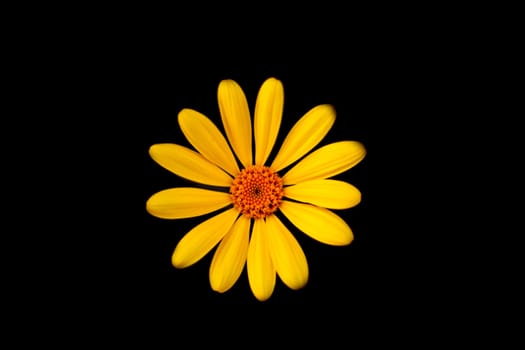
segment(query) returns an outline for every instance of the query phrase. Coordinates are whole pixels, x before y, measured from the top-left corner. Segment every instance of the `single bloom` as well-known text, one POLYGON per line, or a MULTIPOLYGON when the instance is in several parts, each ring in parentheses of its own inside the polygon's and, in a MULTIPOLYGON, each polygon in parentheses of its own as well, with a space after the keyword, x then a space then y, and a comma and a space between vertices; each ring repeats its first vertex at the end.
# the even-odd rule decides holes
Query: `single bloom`
POLYGON ((334 124, 336 112, 330 104, 316 105, 297 121, 285 137, 273 159, 269 159, 280 129, 284 102, 284 89, 280 80, 272 77, 264 81, 257 94, 252 124, 249 106, 244 92, 235 81, 229 79, 219 82, 217 98, 220 114, 226 137, 212 121, 198 111, 186 108, 179 112, 178 119, 181 130, 194 149, 171 143, 153 144, 149 150, 152 159, 167 170, 194 183, 194 187, 168 188, 153 194, 146 202, 146 209, 153 216, 164 219, 181 219, 210 214, 210 218, 204 220, 184 235, 175 247, 171 263, 177 268, 188 268, 213 250, 213 255, 209 271, 209 279, 212 289, 221 293, 228 291, 237 281, 245 266, 251 291, 258 300, 265 301, 272 295, 278 277, 289 288, 296 290, 306 286, 309 273, 307 259, 298 241, 283 222, 284 217, 306 235, 324 244, 338 246, 349 245, 354 237, 349 225, 333 211, 355 207, 361 200, 361 192, 354 186, 333 177, 352 168, 365 157, 366 151, 362 143, 348 140, 330 143, 314 150, 334 124))

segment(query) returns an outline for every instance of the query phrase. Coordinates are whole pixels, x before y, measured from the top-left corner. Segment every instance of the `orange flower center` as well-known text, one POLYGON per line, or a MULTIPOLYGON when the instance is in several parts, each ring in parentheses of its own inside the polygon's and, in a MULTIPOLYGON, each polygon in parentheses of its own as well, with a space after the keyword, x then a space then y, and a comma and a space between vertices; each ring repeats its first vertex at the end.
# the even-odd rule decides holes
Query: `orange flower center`
POLYGON ((251 166, 244 169, 236 176, 230 189, 231 194, 234 207, 238 209, 242 214, 250 218, 259 219, 269 216, 279 208, 283 195, 283 183, 280 177, 272 170, 268 167, 262 166, 251 166))

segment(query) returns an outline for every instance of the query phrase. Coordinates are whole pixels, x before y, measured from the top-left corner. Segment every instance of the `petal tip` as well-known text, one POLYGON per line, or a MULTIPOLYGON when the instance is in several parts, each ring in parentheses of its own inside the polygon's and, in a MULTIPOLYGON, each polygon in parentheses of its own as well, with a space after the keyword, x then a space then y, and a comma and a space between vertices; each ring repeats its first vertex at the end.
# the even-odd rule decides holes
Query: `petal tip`
POLYGON ((301 276, 298 276, 298 278, 291 280, 286 283, 289 288, 293 290, 299 290, 303 288, 307 285, 308 281, 308 271, 306 271, 306 274, 301 276))
POLYGON ((354 240, 354 236, 350 228, 349 229, 348 235, 345 238, 341 240, 339 245, 342 246, 346 246, 350 245, 353 241, 354 240))
POLYGON ((172 255, 171 263, 175 268, 180 269, 186 268, 186 267, 190 265, 182 258, 180 254, 178 254, 178 250, 176 248, 174 252, 172 255))
POLYGON ((254 293, 255 298, 259 301, 261 302, 265 302, 266 301, 271 297, 272 293, 264 294, 259 294, 261 293, 256 294, 254 293))
POLYGON ((153 194, 153 195, 149 197, 146 201, 145 206, 145 210, 151 215, 156 216, 153 213, 152 202, 152 198, 157 194, 153 194))
POLYGON ((238 84, 235 80, 231 79, 227 78, 229 79, 224 79, 219 82, 219 90, 221 90, 225 88, 236 86, 238 86, 238 84))
POLYGON ((154 144, 152 145, 148 148, 148 152, 152 157, 154 153, 155 153, 158 148, 158 144, 154 144))
POLYGON ((180 269, 184 268, 184 267, 181 262, 173 258, 172 259, 172 264, 175 268, 180 269))
POLYGON ((164 152, 164 150, 172 145, 171 143, 157 143, 149 146, 148 152, 151 158, 157 161, 157 160, 160 155, 161 157, 164 152))
POLYGON ((182 108, 177 115, 177 117, 179 125, 183 122, 188 113, 189 109, 187 108, 182 108))
POLYGON ((231 288, 226 288, 223 286, 219 284, 215 283, 210 280, 210 285, 213 291, 217 292, 218 293, 224 293, 230 289, 231 288))
POLYGON ((280 79, 279 79, 275 77, 271 77, 267 79, 266 79, 264 83, 264 84, 268 84, 270 83, 282 86, 283 85, 280 79))

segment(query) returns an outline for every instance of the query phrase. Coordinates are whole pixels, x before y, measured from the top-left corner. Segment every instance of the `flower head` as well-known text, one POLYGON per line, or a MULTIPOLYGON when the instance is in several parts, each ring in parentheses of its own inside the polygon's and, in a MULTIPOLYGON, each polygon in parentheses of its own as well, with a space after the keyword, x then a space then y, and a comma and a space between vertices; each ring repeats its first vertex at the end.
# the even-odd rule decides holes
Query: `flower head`
POLYGON ((308 281, 308 265, 304 252, 294 236, 280 218, 281 214, 301 231, 321 243, 338 246, 351 244, 354 235, 345 221, 332 210, 349 209, 361 201, 361 193, 357 188, 346 182, 331 178, 357 165, 365 156, 366 150, 359 141, 340 141, 328 144, 312 151, 326 135, 335 121, 335 111, 331 105, 318 105, 309 110, 290 130, 273 159, 269 159, 280 129, 284 102, 284 93, 281 81, 270 77, 262 85, 257 96, 254 112, 253 129, 248 103, 241 87, 233 80, 221 80, 218 89, 218 104, 226 138, 212 121, 202 114, 192 109, 182 109, 178 115, 178 122, 185 136, 194 149, 171 143, 154 144, 150 148, 150 155, 158 164, 177 175, 195 183, 195 187, 183 187, 164 189, 154 194, 147 200, 146 209, 151 215, 166 219, 179 219, 217 213, 188 231, 178 243, 172 255, 172 263, 177 268, 184 268, 194 264, 215 248, 209 271, 209 278, 212 289, 218 292, 225 292, 233 286, 246 266, 250 288, 257 299, 263 301, 272 296, 277 276, 291 289, 301 289, 308 281), (253 155, 252 138, 255 144, 253 155))

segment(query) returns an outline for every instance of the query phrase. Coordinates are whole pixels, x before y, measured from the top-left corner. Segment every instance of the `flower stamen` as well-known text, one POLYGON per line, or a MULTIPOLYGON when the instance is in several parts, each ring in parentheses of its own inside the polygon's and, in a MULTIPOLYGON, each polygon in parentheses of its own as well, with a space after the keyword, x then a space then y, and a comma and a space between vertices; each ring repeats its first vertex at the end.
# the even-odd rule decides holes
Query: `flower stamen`
POLYGON ((231 194, 234 207, 238 209, 242 214, 250 218, 257 219, 265 218, 275 212, 281 204, 283 193, 283 183, 279 175, 268 167, 264 166, 251 166, 244 169, 236 176, 230 189, 231 194))

